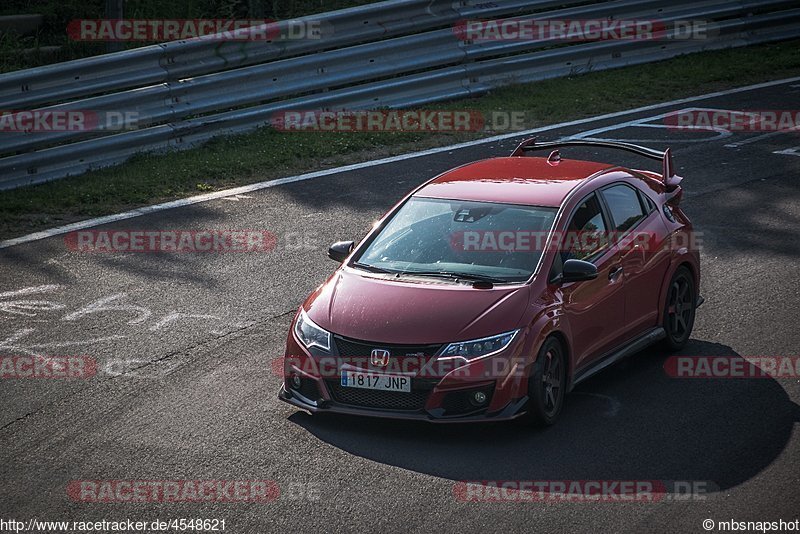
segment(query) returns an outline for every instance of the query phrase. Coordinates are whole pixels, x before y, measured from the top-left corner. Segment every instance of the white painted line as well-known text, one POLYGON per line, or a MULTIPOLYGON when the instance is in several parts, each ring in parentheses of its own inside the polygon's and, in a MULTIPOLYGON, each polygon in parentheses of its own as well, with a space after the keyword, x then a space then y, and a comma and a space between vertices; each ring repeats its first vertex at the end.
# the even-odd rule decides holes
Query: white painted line
POLYGON ((579 139, 585 139, 594 138, 595 135, 614 130, 622 129, 633 126, 637 126, 642 123, 664 118, 673 112, 668 112, 643 118, 632 119, 632 120, 601 127, 583 132, 573 137, 579 139))
MULTIPOLYGON (((640 122, 633 125, 633 127, 642 128, 670 129, 671 125, 662 124, 656 123, 652 123, 640 122)), ((689 126, 691 127, 681 127, 681 130, 692 129, 696 128, 689 126)))
POLYGON ((693 139, 654 139, 632 138, 614 138, 598 137, 599 134, 629 128, 650 128, 671 130, 673 126, 665 124, 662 119, 674 113, 689 112, 697 110, 703 110, 709 108, 685 108, 680 110, 668 112, 614 124, 583 132, 571 137, 577 139, 600 141, 610 141, 640 143, 696 143, 721 140, 732 135, 728 130, 698 126, 688 126, 674 127, 678 131, 695 130, 705 132, 715 132, 716 136, 693 139), (650 123, 656 120, 662 120, 658 123, 650 123))
POLYGON ((68 233, 74 231, 128 219, 160 211, 182 207, 277 186, 360 169, 426 156, 519 137, 523 137, 555 129, 590 123, 696 101, 786 84, 800 81, 799 76, 731 89, 655 104, 618 112, 541 127, 525 131, 517 131, 482 139, 364 162, 272 180, 205 194, 156 205, 148 206, 121 213, 90 219, 67 225, 34 233, 0 242, 0 249, 68 233))
POLYGON ((735 148, 752 143, 757 142, 775 137, 781 135, 791 133, 795 133, 800 127, 800 126, 796 126, 788 129, 766 133, 761 134, 741 141, 728 144, 725 145, 725 147, 730 148, 735 148))
POLYGON ((776 151, 772 152, 775 154, 786 155, 799 156, 800 158, 800 146, 792 147, 792 148, 776 151))

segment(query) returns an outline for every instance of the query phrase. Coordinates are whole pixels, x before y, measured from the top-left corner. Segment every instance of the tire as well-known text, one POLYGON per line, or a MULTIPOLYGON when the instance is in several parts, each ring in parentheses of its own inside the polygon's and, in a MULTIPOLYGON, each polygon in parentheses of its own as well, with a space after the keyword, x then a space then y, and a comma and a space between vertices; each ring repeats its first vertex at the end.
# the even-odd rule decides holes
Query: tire
POLYGON ((673 276, 667 289, 664 312, 663 326, 667 336, 662 344, 668 351, 676 351, 682 349, 690 338, 696 314, 697 293, 693 276, 686 267, 679 267, 673 276))
POLYGON ((566 391, 567 365, 565 349, 557 338, 549 337, 539 350, 533 373, 529 379, 528 385, 529 407, 528 419, 530 423, 536 426, 549 426, 555 424, 563 407, 566 391))

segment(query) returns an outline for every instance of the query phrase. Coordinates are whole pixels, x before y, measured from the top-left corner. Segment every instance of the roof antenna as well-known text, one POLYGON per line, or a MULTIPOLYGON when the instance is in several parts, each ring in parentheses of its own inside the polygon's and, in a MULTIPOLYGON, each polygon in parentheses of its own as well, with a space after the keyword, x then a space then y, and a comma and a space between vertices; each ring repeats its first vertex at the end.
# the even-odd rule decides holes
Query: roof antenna
POLYGON ((561 162, 561 158, 559 150, 556 149, 551 152, 547 159, 547 163, 552 166, 556 166, 561 162))

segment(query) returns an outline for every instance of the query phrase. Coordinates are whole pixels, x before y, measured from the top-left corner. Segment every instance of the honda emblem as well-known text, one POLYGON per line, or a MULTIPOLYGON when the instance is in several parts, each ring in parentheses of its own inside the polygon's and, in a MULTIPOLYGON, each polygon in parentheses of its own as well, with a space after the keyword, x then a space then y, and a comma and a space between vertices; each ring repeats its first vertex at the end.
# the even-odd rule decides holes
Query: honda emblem
POLYGON ((371 363, 372 365, 384 367, 388 365, 390 356, 390 352, 385 349, 373 349, 371 352, 371 363))

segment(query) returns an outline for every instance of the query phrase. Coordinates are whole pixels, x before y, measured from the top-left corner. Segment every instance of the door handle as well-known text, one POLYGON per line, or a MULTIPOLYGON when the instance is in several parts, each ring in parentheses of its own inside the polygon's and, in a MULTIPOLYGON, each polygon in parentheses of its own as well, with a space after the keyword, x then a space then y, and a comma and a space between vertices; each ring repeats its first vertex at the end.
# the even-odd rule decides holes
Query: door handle
POLYGON ((608 277, 609 280, 614 280, 619 277, 619 276, 623 271, 623 267, 621 266, 616 266, 610 270, 608 277))

